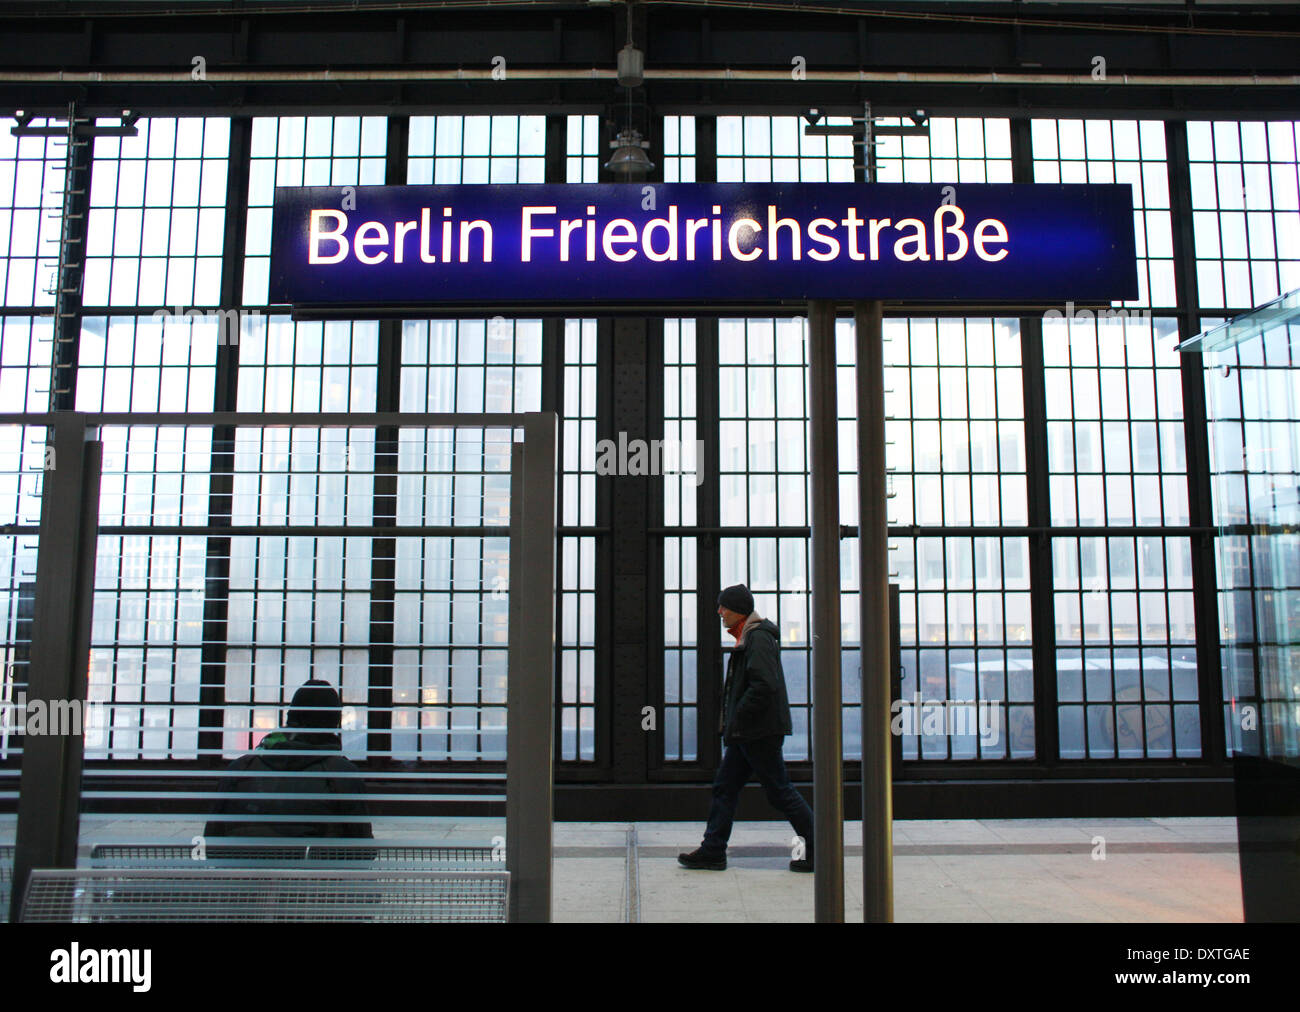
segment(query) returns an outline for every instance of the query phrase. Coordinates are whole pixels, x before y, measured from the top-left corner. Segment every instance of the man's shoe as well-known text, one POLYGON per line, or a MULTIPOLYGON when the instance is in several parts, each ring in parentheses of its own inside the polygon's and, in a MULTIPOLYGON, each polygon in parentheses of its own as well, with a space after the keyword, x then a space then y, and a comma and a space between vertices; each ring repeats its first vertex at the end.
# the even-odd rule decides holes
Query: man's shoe
POLYGON ((720 871, 726 869, 726 860, 725 855, 710 854, 702 849, 697 849, 692 852, 679 854, 678 858, 679 864, 689 869, 702 870, 713 870, 720 871))
POLYGON ((810 873, 814 871, 814 865, 812 860, 804 859, 792 860, 789 863, 789 869, 792 871, 810 873))

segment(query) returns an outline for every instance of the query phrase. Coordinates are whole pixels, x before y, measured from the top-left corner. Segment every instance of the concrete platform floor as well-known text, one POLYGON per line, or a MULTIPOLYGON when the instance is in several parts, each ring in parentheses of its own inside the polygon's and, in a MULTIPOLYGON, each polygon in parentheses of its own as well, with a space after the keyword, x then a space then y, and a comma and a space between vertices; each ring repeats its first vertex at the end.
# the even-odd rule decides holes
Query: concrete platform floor
MULTIPOLYGON (((895 921, 909 922, 1241 922, 1243 914, 1234 818, 1102 819, 902 821, 893 824, 895 921)), ((553 918, 556 922, 812 922, 813 876, 788 871, 792 831, 786 822, 737 822, 725 872, 690 871, 677 865, 676 854, 698 847, 703 823, 668 822, 555 824, 553 918)), ((376 820, 375 833, 378 842, 486 845, 505 829, 502 819, 376 820)), ((187 820, 137 819, 109 815, 82 818, 81 861, 88 861, 91 842, 190 841, 202 825, 187 820)), ((862 921, 861 824, 846 823, 846 920, 862 921)), ((0 842, 13 842, 12 819, 0 821, 0 842)))
MULTIPOLYGON (((902 922, 1241 922, 1242 908, 1234 819, 1145 819, 928 821, 896 822, 894 828, 895 921, 902 922)), ((790 826, 777 822, 748 822, 736 824, 725 872, 690 871, 677 865, 676 854, 697 847, 701 826, 683 823, 558 823, 555 828, 554 919, 558 922, 797 922, 813 920, 813 876, 788 871, 790 826)), ((861 825, 850 822, 845 831, 846 921, 862 921, 861 825)))

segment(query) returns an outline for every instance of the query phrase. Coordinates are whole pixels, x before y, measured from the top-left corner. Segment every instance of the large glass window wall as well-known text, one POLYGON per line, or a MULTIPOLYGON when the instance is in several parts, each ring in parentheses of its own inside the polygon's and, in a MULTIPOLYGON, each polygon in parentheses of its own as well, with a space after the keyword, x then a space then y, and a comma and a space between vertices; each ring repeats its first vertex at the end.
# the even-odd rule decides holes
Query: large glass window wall
MULTIPOLYGON (((1038 182, 1129 182, 1134 188, 1141 293, 1119 313, 1044 320, 1040 345, 1046 418, 1026 417, 1024 339, 1018 319, 891 318, 886 322, 891 566, 901 590, 902 695, 993 704, 1006 733, 993 743, 971 735, 905 736, 905 759, 1158 759, 1203 755, 1192 574, 1183 383, 1173 346, 1179 312, 1226 315, 1298 286, 1295 123, 1188 123, 1188 165, 1170 166, 1163 122, 1038 119, 1030 123, 1028 161, 1038 182), (1030 589, 1028 427, 1041 425, 1046 441, 1053 586, 1030 589), (1032 594, 1052 596, 1058 755, 1041 755, 1032 594), (1198 306, 1177 304, 1170 175, 1190 181, 1198 306)), ((395 167, 390 123, 381 117, 142 118, 137 137, 95 140, 74 405, 79 410, 204 412, 224 408, 253 411, 524 411, 553 406, 562 416, 562 524, 596 526, 595 431, 605 369, 594 320, 491 319, 295 322, 266 304, 271 204, 275 185, 368 186, 396 176, 413 183, 541 182, 547 166, 546 117, 433 115, 407 121, 405 165, 395 167), (225 285, 246 310, 232 336, 219 316, 160 318, 157 309, 217 308, 225 285), (227 207, 231 173, 247 173, 247 207, 227 207)), ((320 676, 337 683, 354 712, 347 748, 356 759, 499 759, 505 670, 493 586, 505 567, 501 540, 490 536, 396 539, 331 534, 218 538, 205 534, 106 534, 100 542, 92 691, 120 711, 100 754, 115 759, 225 757, 251 745, 302 679, 320 676), (226 722, 211 745, 211 679, 219 667, 226 722), (214 593, 227 611, 222 642, 212 642, 214 593)), ((754 317, 723 320, 707 332, 688 319, 665 321, 664 438, 715 442, 717 496, 723 581, 748 580, 782 634, 797 726, 789 757, 808 755, 807 359, 801 320, 754 317), (717 419, 696 417, 699 383, 716 383, 717 419), (699 341, 708 339, 717 377, 698 375, 699 341)), ((222 495, 253 524, 373 525, 393 477, 398 515, 481 527, 489 518, 462 505, 500 479, 483 434, 445 444, 405 432, 392 449, 370 433, 240 431, 232 443, 201 427, 106 431, 105 524, 209 525, 222 495)), ((8 410, 44 411, 51 395, 53 271, 64 158, 57 138, 14 138, 0 135, 0 208, 9 245, 1 251, 0 390, 8 410)), ((663 760, 700 762, 698 592, 695 475, 664 479, 664 592, 663 760)), ((560 544, 558 758, 591 764, 599 753, 601 685, 595 533, 566 533, 560 544)), ((805 138, 798 116, 720 116, 714 133, 719 180, 852 181, 852 138, 805 138)), ((958 184, 1011 179, 1013 130, 1005 118, 932 118, 930 137, 880 138, 877 179, 958 184)), ((851 323, 839 330, 842 521, 857 522, 851 323)), ((858 755, 856 539, 844 539, 846 756, 858 755)), ((599 177, 599 116, 568 115, 558 162, 571 183, 599 177)), ((664 119, 664 179, 696 179, 697 117, 664 119)), ((10 538, 9 651, 19 636, 22 538, 10 538)), ((11 457, 30 453, 31 432, 14 435, 11 457)))

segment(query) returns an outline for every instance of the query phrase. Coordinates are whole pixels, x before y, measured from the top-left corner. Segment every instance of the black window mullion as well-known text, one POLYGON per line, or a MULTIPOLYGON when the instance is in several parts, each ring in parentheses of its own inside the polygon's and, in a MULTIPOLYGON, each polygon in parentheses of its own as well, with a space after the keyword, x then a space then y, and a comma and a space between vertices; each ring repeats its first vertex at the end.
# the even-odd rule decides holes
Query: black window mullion
MULTIPOLYGON (((1127 339, 1123 347, 1124 389, 1126 422, 1130 450, 1129 487, 1134 506, 1132 520, 1135 527, 1139 526, 1137 487, 1138 474, 1133 453, 1134 421, 1132 407, 1132 388, 1127 339)), ((1144 701, 1144 641, 1142 621, 1142 595, 1140 537, 1134 536, 1135 577, 1137 674, 1139 689, 1139 699, 1144 701)), ((1111 645, 1111 697, 1114 757, 1121 760, 1120 749, 1119 695, 1116 674, 1114 634, 1112 621, 1111 645)), ((1161 457, 1157 372, 1155 367, 1153 347, 1152 379, 1155 410, 1154 426, 1156 438, 1157 475, 1163 475, 1163 461, 1161 457)), ((1145 707, 1140 704, 1139 719, 1143 734, 1143 757, 1146 757, 1145 707)), ((1100 322, 1094 322, 1098 347, 1098 370, 1101 371, 1100 322)), ((1165 513, 1162 482, 1160 482, 1160 523, 1164 522, 1165 513)), ((1107 524, 1111 520, 1108 507, 1103 517, 1107 524)), ((1103 456, 1102 480, 1104 489, 1106 475, 1103 456)), ((1109 567, 1109 539, 1107 539, 1107 563, 1109 567)), ((1167 582, 1165 582, 1166 594, 1166 620, 1167 616, 1167 582)), ((1127 320, 1123 324, 1127 336, 1127 320)), ((1150 276, 1148 259, 1148 285, 1150 276)), ((1108 605, 1111 598, 1108 590, 1108 605)))
MULTIPOLYGON (((1217 767, 1227 764, 1227 744, 1223 716, 1222 660, 1218 614, 1218 580, 1213 533, 1190 533, 1190 544, 1198 683, 1199 718, 1202 728, 1201 759, 1217 767)), ((1190 164, 1185 121, 1170 121, 1165 124, 1167 163, 1173 227, 1174 272, 1178 304, 1177 316, 1180 342, 1191 338, 1199 328, 1199 295, 1190 190, 1190 164)), ((1189 526, 1205 530, 1213 526, 1208 417, 1202 354, 1193 352, 1180 355, 1186 478, 1188 482, 1189 526)), ((1172 665, 1170 672, 1171 721, 1174 717, 1172 665)))
MULTIPOLYGON (((228 625, 232 541, 230 536, 206 538, 205 584, 200 669, 198 755, 216 764, 222 759, 225 720, 228 625)), ((230 121, 220 303, 224 310, 242 306, 249 187, 252 120, 244 116, 230 121)), ((212 430, 207 521, 211 526, 229 526, 233 509, 235 430, 233 426, 217 426, 212 430)), ((235 411, 237 404, 240 343, 219 340, 216 352, 216 369, 213 405, 215 411, 235 411)))
MULTIPOLYGON (((812 762, 812 711, 814 686, 811 656, 812 620, 812 584, 811 535, 799 539, 799 548, 804 554, 803 570, 807 587, 800 617, 806 630, 807 682, 807 701, 804 711, 807 721, 805 740, 807 761, 812 762)), ((811 392, 809 347, 811 339, 810 330, 806 324, 801 342, 800 373, 803 394, 800 420, 805 434, 805 471, 802 477, 804 492, 803 525, 811 524, 811 392)), ((783 569, 782 556, 787 539, 778 533, 774 538, 775 548, 777 614, 771 619, 779 628, 786 613, 781 591, 788 581, 789 573, 783 569)), ((772 483, 774 508, 773 521, 779 528, 788 517, 781 504, 775 472, 772 483)), ((773 434, 775 440, 776 426, 781 416, 774 382, 773 434)), ((774 329, 774 360, 779 360, 780 328, 774 329)), ((831 480, 838 486, 838 458, 831 463, 831 480)), ((777 366, 775 370, 778 374, 785 367, 777 366)), ((836 346, 832 331, 832 349, 836 346)), ((796 168, 802 172, 802 163, 796 168)))
MULTIPOLYGON (((367 761, 380 756, 391 758, 392 747, 397 537, 375 537, 370 540, 371 559, 369 588, 368 659, 366 709, 367 761)), ((376 428, 373 454, 372 523, 376 526, 395 526, 397 517, 399 431, 394 425, 376 428)), ((386 319, 378 323, 375 408, 379 412, 400 412, 403 333, 403 321, 386 319)), ((405 184, 408 170, 409 116, 391 116, 386 125, 385 185, 405 184)), ((351 401, 351 376, 355 359, 356 327, 350 328, 348 397, 351 401)), ((340 613, 346 615, 346 583, 340 613)), ((417 692, 417 726, 419 722, 419 697, 417 692)), ((322 374, 322 397, 326 385, 322 374)), ((347 495, 347 476, 343 479, 347 495)))
MULTIPOLYGON (((667 323, 661 316, 646 320, 648 339, 646 371, 646 440, 652 443, 658 439, 660 447, 660 473, 648 475, 649 495, 646 504, 648 528, 662 529, 664 521, 665 478, 662 451, 665 425, 664 410, 664 331, 667 323)), ((665 613, 664 562, 665 539, 648 535, 646 567, 647 598, 646 650, 647 654, 646 703, 654 707, 654 713, 665 714, 664 702, 665 613)), ((646 771, 663 768, 663 728, 651 734, 642 734, 646 771)), ((662 117, 653 117, 652 122, 661 136, 662 117)), ((682 454, 679 439, 677 464, 680 469, 682 454)), ((680 343, 680 321, 677 337, 680 343)))
MULTIPOLYGON (((720 587, 720 536, 702 531, 695 535, 697 619, 697 653, 696 694, 698 713, 696 733, 696 753, 699 764, 706 770, 715 770, 720 760, 721 747, 717 731, 722 667, 722 650, 718 637, 710 634, 716 614, 711 597, 712 590, 720 587)), ((703 459, 696 464, 706 479, 696 488, 696 520, 698 527, 715 529, 720 526, 720 448, 718 342, 718 322, 716 318, 701 318, 696 321, 696 436, 703 441, 703 459)), ((697 117, 697 159, 699 155, 701 135, 713 139, 713 133, 700 131, 697 117)), ((715 121, 709 116, 710 128, 715 121)))
MULTIPOLYGON (((1168 681, 1167 693, 1170 725, 1169 730, 1171 758, 1177 758, 1179 742, 1176 723, 1172 720, 1175 710, 1173 656, 1174 647, 1172 633, 1166 638, 1170 641, 1162 645, 1165 670, 1168 681)), ((1166 619, 1167 623, 1172 624, 1171 617, 1169 575, 1169 556, 1172 539, 1163 536, 1160 540, 1162 555, 1162 565, 1161 569, 1166 619)), ((1149 758, 1149 732, 1147 728, 1148 700, 1146 696, 1145 675, 1145 657, 1142 656, 1139 677, 1140 698, 1142 702, 1143 736, 1143 758, 1149 758)))
MULTIPOLYGON (((615 439, 614 408, 615 357, 613 353, 614 321, 606 316, 597 320, 596 417, 596 440, 615 439)), ((613 608, 606 607, 597 610, 595 623, 596 649, 594 720, 597 728, 610 727, 613 713, 613 681, 611 673, 614 637, 613 608)), ((596 542, 595 569, 596 601, 614 601, 613 544, 611 537, 601 537, 596 542)), ((598 527, 611 528, 613 516, 613 477, 597 475, 595 479, 595 520, 598 527)), ((597 763, 605 769, 612 769, 614 758, 614 741, 601 741, 598 735, 596 743, 597 763)), ((562 735, 562 720, 556 722, 557 736, 562 735)), ((574 712, 579 721, 574 733, 580 732, 580 713, 574 712)))
MULTIPOLYGON (((1039 762, 1050 769, 1059 763, 1059 726, 1056 649, 1056 632, 1052 538, 1046 530, 1052 522, 1050 500, 1050 461, 1048 444, 1042 319, 1037 317, 1020 319, 1021 359, 1025 429, 1028 525, 1039 530, 1028 536, 1031 605, 1035 741, 1035 749, 1039 762)), ((1029 119, 1015 118, 1011 124, 1013 181, 1021 183, 1032 183, 1034 176, 1031 125, 1029 119)), ((1086 692, 1083 707, 1086 727, 1086 692)))
MULTIPOLYGON (((567 652, 574 656, 576 702, 581 699, 581 648, 566 650, 564 638, 565 606, 571 596, 577 609, 580 624, 581 606, 582 538, 573 539, 576 561, 574 576, 577 585, 575 594, 565 594, 564 580, 567 537, 557 534, 557 591, 555 597, 554 698, 554 748, 556 757, 564 761, 563 736, 565 707, 564 692, 564 664, 567 652)), ((567 360, 566 321, 548 317, 542 322, 541 411, 555 411, 558 422, 559 452, 562 463, 571 425, 577 430, 579 447, 581 443, 582 420, 580 395, 578 417, 571 419, 565 415, 565 383, 567 360)), ((543 179, 548 184, 566 183, 568 118, 563 115, 548 115, 545 122, 543 179)), ((556 514, 563 526, 566 506, 564 472, 557 483, 556 514)), ((575 759, 581 758, 581 707, 575 709, 575 759)), ((578 322, 578 391, 582 392, 582 325, 578 322)), ((581 465, 579 461, 577 499, 581 524, 581 465)), ((598 720, 595 727, 596 737, 600 737, 601 725, 598 720)))

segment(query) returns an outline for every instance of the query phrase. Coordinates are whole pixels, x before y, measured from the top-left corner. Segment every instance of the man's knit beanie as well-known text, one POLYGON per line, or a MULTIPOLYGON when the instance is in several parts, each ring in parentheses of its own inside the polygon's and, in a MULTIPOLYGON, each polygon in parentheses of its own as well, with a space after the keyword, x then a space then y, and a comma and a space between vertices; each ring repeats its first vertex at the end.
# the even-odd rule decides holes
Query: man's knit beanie
POLYGON ((718 605, 739 614, 748 615, 754 612, 754 597, 747 587, 741 583, 724 589, 718 596, 718 605))

